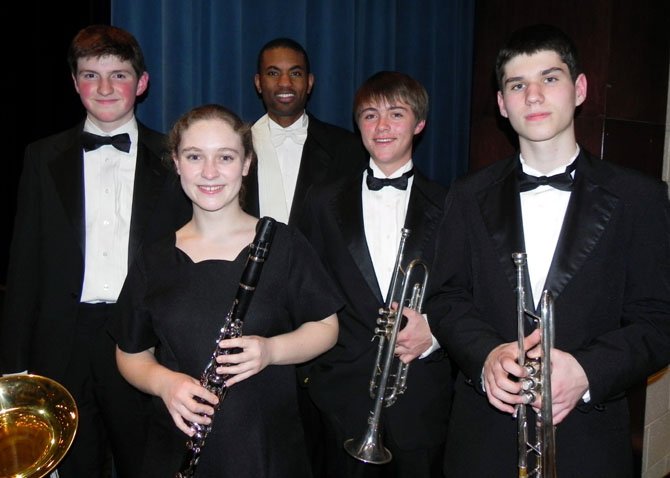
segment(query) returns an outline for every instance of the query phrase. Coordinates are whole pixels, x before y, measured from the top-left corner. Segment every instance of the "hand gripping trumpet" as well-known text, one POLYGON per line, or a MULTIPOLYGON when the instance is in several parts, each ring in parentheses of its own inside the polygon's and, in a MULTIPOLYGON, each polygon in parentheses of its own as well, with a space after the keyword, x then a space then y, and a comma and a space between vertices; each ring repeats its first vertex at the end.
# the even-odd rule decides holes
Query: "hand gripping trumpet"
POLYGON ((526 404, 532 403, 538 395, 542 397, 540 413, 536 416, 534 440, 530 441, 527 419, 527 405, 518 405, 516 412, 518 428, 518 478, 534 477, 539 478, 556 478, 555 437, 551 396, 551 367, 550 350, 554 345, 554 308, 553 297, 550 291, 543 291, 540 302, 540 317, 526 308, 525 281, 527 262, 526 253, 516 252, 511 255, 517 271, 517 288, 516 292, 517 302, 518 345, 519 349, 518 363, 528 372, 528 377, 521 380, 523 388, 521 392, 526 404), (525 325, 527 317, 538 324, 541 334, 541 358, 536 360, 527 359, 524 347, 525 325), (536 463, 529 469, 528 461, 531 456, 536 463))
POLYGON ((385 305, 380 311, 374 338, 378 338, 378 348, 369 388, 369 393, 374 402, 374 407, 370 414, 367 431, 360 440, 349 439, 345 441, 344 447, 351 456, 365 463, 382 464, 389 462, 392 458, 391 452, 383 446, 381 439, 381 429, 380 425, 382 408, 392 405, 400 394, 405 392, 409 365, 395 358, 394 351, 396 347, 397 337, 402 321, 402 314, 410 287, 412 291, 407 307, 416 310, 419 314, 422 310, 424 293, 428 279, 428 267, 424 262, 417 259, 411 261, 404 272, 404 278, 397 310, 392 310, 391 305, 397 294, 405 244, 411 230, 404 228, 401 231, 401 238, 390 288, 385 305), (423 269, 422 281, 412 283, 417 266, 423 269), (395 367, 395 373, 390 372, 395 367), (394 359, 398 362, 395 366, 394 359))
MULTIPOLYGON (((238 353, 241 349, 223 349, 218 345, 221 340, 240 337, 242 333, 243 322, 260 277, 263 266, 269 254, 271 244, 274 236, 276 221, 270 217, 263 217, 258 222, 255 238, 249 248, 249 255, 239 283, 238 290, 215 343, 217 344, 200 378, 201 385, 219 397, 219 403, 215 410, 220 406, 228 391, 225 381, 230 378, 231 374, 219 374, 215 371, 219 365, 216 359, 219 355, 238 353)), ((182 464, 174 478, 192 478, 195 474, 200 457, 212 425, 206 425, 191 423, 191 428, 195 433, 188 441, 182 464)))

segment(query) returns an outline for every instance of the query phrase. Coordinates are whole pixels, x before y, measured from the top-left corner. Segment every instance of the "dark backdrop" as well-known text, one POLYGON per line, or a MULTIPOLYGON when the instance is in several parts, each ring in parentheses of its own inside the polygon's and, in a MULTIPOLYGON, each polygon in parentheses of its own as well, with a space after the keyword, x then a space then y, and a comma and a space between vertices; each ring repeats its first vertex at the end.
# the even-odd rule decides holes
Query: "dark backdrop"
POLYGON ((214 0, 206 1, 160 0, 112 0, 112 23, 127 29, 137 37, 144 50, 151 79, 149 97, 138 107, 138 117, 154 128, 165 132, 179 116, 192 107, 203 103, 214 102, 229 106, 247 121, 254 122, 265 112, 253 84, 258 52, 267 41, 282 36, 294 38, 306 48, 315 78, 315 84, 307 109, 323 120, 353 130, 352 102, 355 91, 366 78, 380 70, 397 70, 407 73, 423 83, 430 97, 430 109, 426 128, 414 157, 421 170, 435 180, 447 185, 467 169, 472 53, 472 39, 475 1, 471 0, 214 0))
POLYGON ((352 130, 351 105, 355 90, 366 77, 383 68, 405 71, 422 82, 430 94, 430 109, 427 127, 415 154, 416 163, 430 177, 446 185, 466 171, 468 162, 469 123, 474 0, 325 0, 317 2, 306 0, 219 0, 197 1, 169 0, 72 0, 65 2, 25 1, 19 6, 18 25, 22 35, 5 39, 16 54, 19 74, 15 92, 22 97, 6 99, 18 103, 18 122, 11 118, 14 130, 10 132, 11 150, 1 185, 6 205, 2 219, 4 232, 0 232, 0 285, 5 283, 7 260, 16 203, 16 184, 20 173, 24 148, 29 142, 72 126, 83 117, 84 111, 74 90, 66 62, 66 52, 70 41, 79 29, 91 23, 110 23, 128 29, 137 37, 144 51, 151 78, 149 95, 138 107, 138 118, 155 129, 166 131, 177 117, 191 107, 207 102, 219 102, 231 107, 247 121, 254 121, 265 112, 253 86, 257 51, 267 41, 277 36, 290 36, 302 43, 308 51, 317 83, 307 108, 323 120, 352 130))
POLYGON ((5 112, 9 112, 5 120, 10 126, 6 139, 11 148, 5 152, 3 171, 0 175, 0 189, 2 196, 0 243, 0 288, 5 284, 8 254, 16 206, 16 188, 23 160, 24 147, 30 142, 70 127, 83 118, 84 110, 74 90, 66 60, 67 47, 77 31, 89 24, 96 23, 109 24, 111 16, 110 0, 70 0, 66 2, 55 2, 51 0, 26 0, 12 6, 15 15, 5 15, 4 46, 9 60, 6 64, 10 73, 9 88, 6 83, 4 96, 5 112))

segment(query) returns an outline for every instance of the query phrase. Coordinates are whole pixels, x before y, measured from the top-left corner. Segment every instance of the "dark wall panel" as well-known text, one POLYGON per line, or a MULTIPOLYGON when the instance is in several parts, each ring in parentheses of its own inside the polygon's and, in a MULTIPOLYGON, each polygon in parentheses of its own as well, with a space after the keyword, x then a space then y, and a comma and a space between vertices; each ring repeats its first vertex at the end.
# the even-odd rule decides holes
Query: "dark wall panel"
POLYGON ((68 128, 83 118, 84 110, 74 89, 66 61, 67 49, 72 38, 84 26, 95 23, 109 24, 111 16, 111 0, 70 0, 66 2, 55 2, 51 0, 22 1, 11 8, 18 9, 18 14, 7 19, 22 33, 9 37, 7 31, 4 45, 9 45, 8 51, 13 60, 12 66, 14 86, 6 100, 7 104, 18 105, 8 119, 11 126, 8 136, 10 146, 0 178, 0 189, 4 206, 0 210, 0 220, 3 226, 0 236, 0 287, 5 283, 7 263, 16 206, 16 189, 22 165, 24 148, 29 142, 68 128))
POLYGON ((478 0, 475 27, 475 50, 473 84, 470 168, 478 169, 513 151, 517 147, 510 139, 507 122, 500 118, 495 101, 494 62, 497 49, 512 31, 527 24, 540 22, 553 23, 566 31, 577 43, 588 82, 588 98, 577 113, 576 132, 578 140, 591 152, 606 159, 661 176, 662 146, 658 149, 658 127, 664 127, 668 79, 668 54, 670 2, 659 0, 620 1, 598 0, 581 1, 573 0, 549 4, 537 2, 501 2, 493 0, 478 0), (631 156, 628 152, 636 150, 639 154, 631 156))

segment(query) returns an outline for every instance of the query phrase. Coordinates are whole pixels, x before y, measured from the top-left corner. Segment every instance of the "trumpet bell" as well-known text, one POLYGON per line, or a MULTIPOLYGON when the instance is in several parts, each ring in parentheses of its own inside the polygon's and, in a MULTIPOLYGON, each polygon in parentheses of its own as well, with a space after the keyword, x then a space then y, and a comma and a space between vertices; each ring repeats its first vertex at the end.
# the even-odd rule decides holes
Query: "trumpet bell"
POLYGON ((73 441, 78 423, 78 412, 74 399, 64 387, 55 381, 46 377, 35 375, 14 375, 0 378, 0 476, 10 478, 41 478, 53 471, 69 449, 73 441))
POLYGON ((387 448, 382 445, 381 438, 378 430, 373 428, 369 429, 362 439, 358 441, 351 439, 346 440, 344 444, 345 450, 353 457, 365 463, 376 464, 384 464, 390 462, 392 458, 392 454, 387 448))

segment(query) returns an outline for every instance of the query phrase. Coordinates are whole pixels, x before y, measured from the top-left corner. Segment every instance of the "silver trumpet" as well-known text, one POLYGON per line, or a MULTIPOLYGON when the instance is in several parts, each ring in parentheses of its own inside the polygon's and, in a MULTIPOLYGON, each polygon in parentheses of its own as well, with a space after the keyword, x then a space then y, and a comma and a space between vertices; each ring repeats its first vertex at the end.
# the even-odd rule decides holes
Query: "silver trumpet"
POLYGON ((517 271, 517 288, 516 292, 517 302, 518 343, 519 351, 518 362, 528 373, 528 377, 521 380, 522 388, 521 394, 524 398, 524 404, 531 404, 539 395, 542 399, 540 413, 536 416, 534 441, 530 441, 527 419, 527 405, 518 405, 516 412, 518 428, 518 478, 534 477, 539 478, 556 478, 555 429, 553 422, 551 383, 551 366, 550 351, 554 344, 554 303, 552 293, 547 290, 543 291, 540 301, 540 317, 526 308, 525 280, 527 264, 526 253, 516 252, 511 255, 517 271), (541 334, 541 358, 536 360, 527 359, 523 343, 525 335, 525 323, 527 316, 537 324, 541 334), (534 457, 534 465, 529 469, 529 457, 534 457))
POLYGON ((369 393, 374 402, 374 407, 368 419, 368 427, 363 437, 358 440, 349 439, 344 442, 344 447, 351 456, 365 463, 383 464, 392 460, 392 453, 382 445, 380 424, 382 408, 391 406, 406 389, 407 378, 409 366, 395 357, 394 351, 396 347, 397 337, 402 321, 402 314, 410 287, 412 291, 407 307, 415 310, 420 313, 422 311, 424 294, 429 275, 428 267, 424 262, 417 259, 410 262, 404 272, 404 278, 397 310, 393 311, 391 306, 398 289, 402 267, 403 254, 406 241, 411 231, 404 227, 401 231, 401 238, 390 288, 384 308, 379 309, 380 314, 373 339, 378 337, 378 345, 376 358, 369 387, 369 393), (421 281, 412 282, 416 267, 423 268, 423 276, 421 281))

